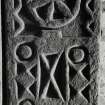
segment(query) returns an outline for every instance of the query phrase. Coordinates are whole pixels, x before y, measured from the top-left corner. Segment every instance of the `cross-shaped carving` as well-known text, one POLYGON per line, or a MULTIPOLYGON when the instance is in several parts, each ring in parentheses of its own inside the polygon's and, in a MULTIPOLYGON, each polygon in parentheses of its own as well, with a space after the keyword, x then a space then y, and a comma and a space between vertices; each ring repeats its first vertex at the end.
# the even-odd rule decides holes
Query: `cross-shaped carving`
MULTIPOLYGON (((48 60, 44 54, 41 55, 41 56, 45 63, 47 71, 49 75, 49 77, 45 87, 44 86, 43 93, 41 94, 41 98, 46 98, 49 86, 49 85, 51 81, 55 89, 58 94, 58 95, 62 100, 63 102, 64 100, 64 99, 58 85, 55 79, 54 74, 56 70, 56 68, 57 66, 62 53, 60 53, 56 59, 55 57, 55 61, 53 65, 52 64, 52 68, 51 65, 49 63, 51 62, 49 61, 48 60)), ((42 70, 43 71, 43 69, 41 69, 41 68, 42 64, 41 66, 39 62, 39 67, 38 65, 39 69, 38 68, 39 72, 42 70)), ((40 63, 40 60, 39 61, 40 63)), ((39 74, 40 74, 41 73, 39 73, 39 74)), ((41 78, 41 77, 40 76, 40 78, 41 78)), ((45 76, 45 78, 46 78, 46 77, 45 76)), ((39 80, 39 82, 40 82, 40 81, 39 80)), ((65 82, 66 82, 66 81, 65 80, 65 82)))

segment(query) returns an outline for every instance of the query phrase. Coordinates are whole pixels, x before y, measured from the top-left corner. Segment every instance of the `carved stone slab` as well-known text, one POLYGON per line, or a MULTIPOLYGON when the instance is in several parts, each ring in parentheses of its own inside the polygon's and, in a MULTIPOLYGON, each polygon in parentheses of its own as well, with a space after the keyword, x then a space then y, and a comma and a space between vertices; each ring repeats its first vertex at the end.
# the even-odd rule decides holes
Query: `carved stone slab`
POLYGON ((3 24, 2 22, 3 30, 2 34, 3 42, 3 105, 98 105, 98 84, 97 79, 99 55, 98 39, 100 32, 100 0, 6 0, 2 2, 2 16, 3 24))

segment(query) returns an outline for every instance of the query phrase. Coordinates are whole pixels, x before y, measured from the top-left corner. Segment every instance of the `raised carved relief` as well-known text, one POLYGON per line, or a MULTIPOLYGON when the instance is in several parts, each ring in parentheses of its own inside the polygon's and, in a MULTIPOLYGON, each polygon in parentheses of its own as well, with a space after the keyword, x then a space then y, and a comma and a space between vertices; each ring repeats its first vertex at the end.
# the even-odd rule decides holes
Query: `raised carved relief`
POLYGON ((67 4, 70 4, 66 2, 68 2, 68 0, 66 1, 57 1, 53 0, 53 1, 48 0, 50 1, 45 1, 44 3, 39 1, 39 3, 35 2, 37 1, 28 2, 29 5, 31 5, 30 7, 32 10, 33 14, 38 21, 40 21, 41 25, 41 27, 52 28, 59 28, 66 25, 70 23, 75 19, 78 14, 80 10, 80 8, 81 0, 73 0, 75 1, 70 3, 74 4, 71 6, 73 6, 72 8, 68 5, 67 7, 67 4), (44 13, 44 15, 41 14, 44 13))
POLYGON ((7 36, 5 35, 7 41, 5 54, 7 59, 6 67, 7 85, 7 93, 9 92, 8 96, 10 97, 9 102, 5 105, 59 105, 98 105, 96 101, 97 101, 97 81, 98 59, 98 41, 97 39, 99 31, 99 27, 97 25, 99 20, 98 13, 99 13, 98 0, 39 0, 10 0, 6 1, 7 5, 11 4, 13 10, 8 10, 7 14, 8 13, 12 13, 11 18, 7 16, 11 20, 7 26, 7 36))
POLYGON ((20 11, 22 7, 21 0, 17 0, 15 1, 14 2, 14 9, 15 7, 14 11, 15 9, 14 16, 14 25, 15 35, 13 36, 16 36, 21 33, 22 30, 23 32, 24 26, 24 22, 23 21, 18 14, 20 11))
POLYGON ((21 35, 33 35, 39 37, 41 37, 43 33, 42 30, 58 30, 62 28, 63 34, 62 36, 82 36, 80 35, 89 37, 92 36, 96 32, 95 27, 96 24, 94 18, 96 17, 94 12, 96 11, 95 8, 95 1, 93 0, 88 0, 84 1, 78 0, 71 1, 67 0, 61 1, 63 0, 54 1, 56 0, 49 1, 51 0, 45 1, 36 1, 32 0, 32 1, 23 0, 19 0, 19 5, 16 9, 14 13, 16 18, 14 23, 16 28, 19 27, 18 29, 18 33, 16 30, 16 34, 17 36, 20 32, 21 35), (65 32, 65 28, 66 26, 66 30, 65 32), (86 35, 83 34, 86 33, 86 35), (75 32, 76 29, 76 34, 75 32), (68 35, 66 34, 69 33, 68 35))
POLYGON ((37 55, 37 46, 33 43, 35 42, 31 42, 27 43, 22 43, 16 47, 16 52, 17 60, 22 61, 30 61, 36 57, 37 55), (35 48, 34 49, 34 47, 35 47, 35 48))
POLYGON ((25 68, 24 64, 20 63, 18 63, 17 68, 17 74, 16 79, 18 90, 18 94, 19 100, 28 99, 32 100, 41 99, 39 100, 45 99, 43 100, 49 99, 60 100, 65 103, 76 104, 78 104, 80 105, 82 101, 84 103, 82 104, 85 105, 89 104, 91 95, 89 92, 91 83, 90 78, 91 78, 89 60, 89 52, 87 48, 83 46, 74 45, 72 46, 68 46, 66 51, 66 49, 54 54, 47 54, 43 53, 39 54, 38 55, 37 61, 38 60, 37 64, 27 69, 25 68), (79 104, 76 100, 77 100, 81 101, 79 104))

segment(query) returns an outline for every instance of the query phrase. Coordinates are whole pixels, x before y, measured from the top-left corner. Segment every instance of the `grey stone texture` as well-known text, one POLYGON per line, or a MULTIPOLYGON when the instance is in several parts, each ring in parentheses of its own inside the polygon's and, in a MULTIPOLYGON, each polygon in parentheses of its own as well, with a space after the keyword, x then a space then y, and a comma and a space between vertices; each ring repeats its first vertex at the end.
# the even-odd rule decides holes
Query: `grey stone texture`
POLYGON ((100 65, 99 72, 100 70, 99 75, 99 81, 100 79, 99 84, 99 102, 98 100, 99 104, 100 105, 104 105, 105 103, 105 65, 104 67, 105 61, 105 53, 104 55, 105 48, 104 43, 105 45, 105 0, 102 0, 101 3, 101 11, 102 9, 101 14, 101 36, 99 41, 100 51, 100 65))
POLYGON ((3 40, 3 101, 3 105, 98 105, 98 81, 99 59, 99 48, 100 26, 100 0, 5 0, 5 2, 2 2, 4 7, 2 7, 3 15, 2 14, 3 20, 3 30, 2 34, 3 40))

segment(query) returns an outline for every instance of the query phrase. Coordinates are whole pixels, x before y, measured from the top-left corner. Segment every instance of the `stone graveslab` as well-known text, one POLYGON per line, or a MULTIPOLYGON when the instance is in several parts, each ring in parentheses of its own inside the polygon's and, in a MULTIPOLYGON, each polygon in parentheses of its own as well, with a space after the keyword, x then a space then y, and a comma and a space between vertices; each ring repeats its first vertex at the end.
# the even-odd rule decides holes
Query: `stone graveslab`
POLYGON ((3 30, 2 34, 3 44, 3 105, 98 105, 98 83, 97 79, 98 63, 99 58, 98 57, 99 49, 98 45, 98 41, 100 30, 100 0, 6 0, 2 2, 2 21, 3 30))

